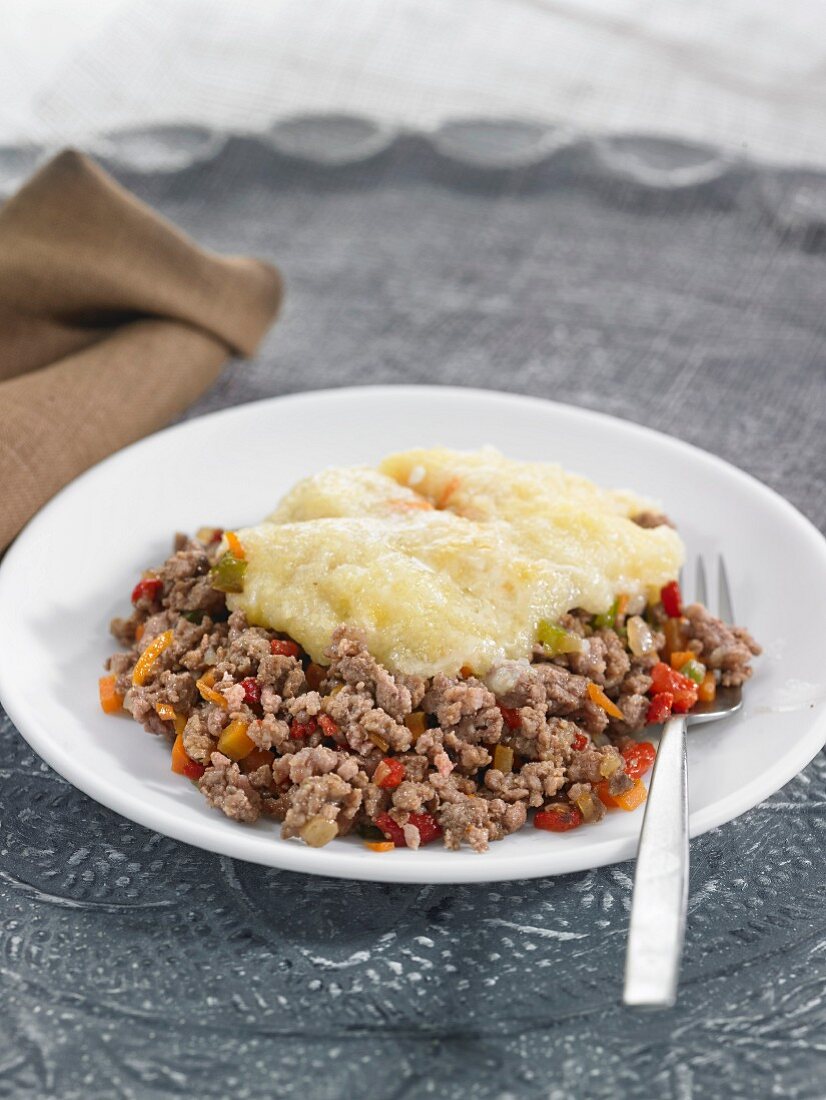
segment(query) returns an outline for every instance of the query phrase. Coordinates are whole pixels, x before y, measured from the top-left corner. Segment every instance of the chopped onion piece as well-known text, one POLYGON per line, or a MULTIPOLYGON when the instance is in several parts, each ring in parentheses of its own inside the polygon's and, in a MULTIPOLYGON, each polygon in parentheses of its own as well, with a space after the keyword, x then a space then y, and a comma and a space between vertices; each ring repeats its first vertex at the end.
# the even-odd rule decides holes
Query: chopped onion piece
POLYGON ((300 836, 310 847, 322 847, 331 841, 338 833, 338 827, 336 822, 317 816, 308 821, 300 830, 300 836))
POLYGON ((640 657, 655 651, 654 635, 649 626, 639 615, 634 615, 627 620, 626 627, 629 647, 634 655, 640 657))

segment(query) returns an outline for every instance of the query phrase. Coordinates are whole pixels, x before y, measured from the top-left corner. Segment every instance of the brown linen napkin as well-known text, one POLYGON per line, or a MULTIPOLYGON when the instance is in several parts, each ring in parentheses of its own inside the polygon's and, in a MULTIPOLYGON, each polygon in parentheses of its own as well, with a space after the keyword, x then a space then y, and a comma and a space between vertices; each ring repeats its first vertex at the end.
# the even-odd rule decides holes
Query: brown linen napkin
POLYGON ((4 548, 33 513, 61 487, 101 458, 169 422, 211 385, 229 355, 251 355, 279 310, 283 283, 276 268, 255 259, 210 255, 116 183, 84 155, 67 150, 43 167, 0 211, 0 549, 4 548))

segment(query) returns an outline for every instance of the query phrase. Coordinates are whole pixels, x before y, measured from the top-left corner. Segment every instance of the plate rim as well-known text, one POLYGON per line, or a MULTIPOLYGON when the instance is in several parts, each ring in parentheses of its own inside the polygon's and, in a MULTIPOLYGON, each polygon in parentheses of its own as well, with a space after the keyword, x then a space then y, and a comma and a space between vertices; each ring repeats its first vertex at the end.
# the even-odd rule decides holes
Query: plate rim
MULTIPOLYGON (((587 866, 583 864, 580 849, 555 846, 546 859, 538 852, 514 854, 507 863, 488 863, 484 857, 446 861, 443 868, 425 870, 419 853, 398 851, 389 859, 366 862, 362 853, 309 849, 299 843, 263 846, 257 839, 251 852, 250 838, 264 839, 263 834, 245 832, 242 828, 194 839, 194 824, 119 787, 76 764, 71 754, 62 751, 16 693, 0 659, 0 700, 20 736, 57 774, 93 800, 137 824, 195 848, 273 868, 351 880, 419 884, 491 883, 580 872, 635 858, 636 836, 613 838, 591 844, 587 866)), ((634 421, 578 405, 507 391, 474 387, 406 384, 398 385, 377 384, 326 388, 257 399, 177 422, 132 443, 103 458, 59 490, 26 524, 0 560, 0 609, 17 560, 51 514, 105 466, 154 445, 157 438, 185 432, 190 425, 246 417, 251 409, 322 400, 355 400, 366 395, 403 399, 405 395, 457 397, 513 406, 548 407, 560 415, 574 415, 596 424, 607 422, 638 433, 675 452, 687 453, 707 467, 724 467, 728 474, 781 510, 826 561, 826 538, 806 516, 775 490, 727 460, 686 441, 634 421)), ((734 820, 783 787, 808 765, 826 743, 826 708, 822 708, 807 733, 784 758, 785 766, 778 772, 764 773, 712 805, 690 814, 691 838, 734 820)), ((0 615, 0 657, 9 640, 10 628, 5 629, 0 615)))

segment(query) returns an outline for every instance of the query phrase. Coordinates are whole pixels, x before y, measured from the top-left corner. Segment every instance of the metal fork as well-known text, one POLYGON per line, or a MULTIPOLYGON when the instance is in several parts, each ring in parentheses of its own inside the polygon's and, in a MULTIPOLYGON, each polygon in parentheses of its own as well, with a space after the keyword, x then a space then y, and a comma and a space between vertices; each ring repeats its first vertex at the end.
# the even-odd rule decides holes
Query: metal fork
MULTIPOLYGON (((719 686, 713 703, 699 704, 687 715, 673 716, 664 726, 651 780, 637 854, 627 948, 623 1002, 627 1005, 667 1009, 675 1004, 687 914, 689 857, 688 796, 686 754, 686 726, 723 719, 742 706, 741 688, 723 688, 719 686)), ((718 564, 717 604, 711 607, 707 600, 706 571, 702 557, 697 558, 694 598, 727 623, 734 622, 733 607, 725 564, 721 555, 718 564)))

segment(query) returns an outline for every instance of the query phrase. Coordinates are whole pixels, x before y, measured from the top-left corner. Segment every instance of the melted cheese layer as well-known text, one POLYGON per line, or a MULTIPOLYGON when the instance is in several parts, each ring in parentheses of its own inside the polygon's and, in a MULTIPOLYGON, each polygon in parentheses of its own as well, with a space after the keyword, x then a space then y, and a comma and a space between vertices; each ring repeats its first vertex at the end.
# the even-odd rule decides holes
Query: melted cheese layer
POLYGON ((410 451, 385 458, 379 468, 333 468, 302 481, 291 490, 263 524, 239 532, 248 560, 243 592, 227 598, 232 609, 242 609, 250 622, 291 634, 316 661, 322 661, 334 628, 345 622, 363 631, 372 655, 396 672, 429 676, 439 672, 455 675, 463 665, 483 674, 497 660, 530 656, 540 619, 553 621, 575 606, 596 613, 605 611, 620 592, 633 596, 673 580, 684 558, 681 540, 670 527, 642 529, 629 518, 651 506, 630 493, 605 490, 552 464, 515 462, 488 448, 471 454, 440 449, 410 451))

